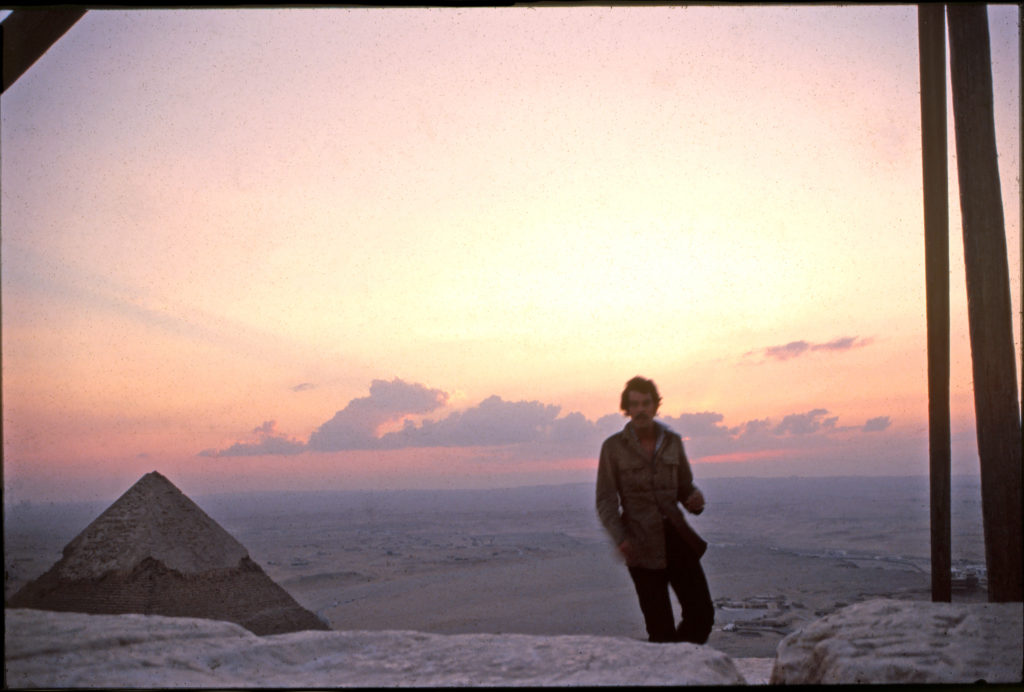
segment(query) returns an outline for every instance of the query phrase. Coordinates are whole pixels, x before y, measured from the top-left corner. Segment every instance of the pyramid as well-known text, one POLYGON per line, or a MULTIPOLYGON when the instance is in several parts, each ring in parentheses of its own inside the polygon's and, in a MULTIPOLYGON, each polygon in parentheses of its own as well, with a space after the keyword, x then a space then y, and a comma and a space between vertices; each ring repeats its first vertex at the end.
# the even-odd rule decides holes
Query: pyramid
POLYGON ((160 473, 152 471, 142 478, 65 546, 62 558, 40 577, 24 586, 9 599, 6 607, 102 614, 136 613, 227 620, 260 635, 329 628, 322 620, 301 606, 256 564, 242 545, 160 473))

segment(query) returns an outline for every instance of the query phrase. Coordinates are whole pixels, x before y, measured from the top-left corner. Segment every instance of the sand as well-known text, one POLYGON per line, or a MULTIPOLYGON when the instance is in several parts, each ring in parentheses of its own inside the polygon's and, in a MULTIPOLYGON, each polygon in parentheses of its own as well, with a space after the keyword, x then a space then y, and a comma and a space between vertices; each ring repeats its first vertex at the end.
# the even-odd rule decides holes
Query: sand
MULTIPOLYGON (((329 621, 335 630, 413 630, 444 634, 482 633, 589 634, 647 639, 628 572, 617 559, 593 511, 593 488, 588 484, 497 491, 445 491, 365 492, 193 497, 195 501, 248 550, 251 557, 301 604, 329 621)), ((840 607, 880 596, 922 601, 930 599, 927 483, 925 479, 700 479, 709 509, 691 522, 711 544, 703 562, 716 607, 716 621, 709 645, 735 658, 771 658, 784 634, 840 607)), ((24 506, 6 509, 5 535, 6 595, 53 564, 64 544, 94 518, 88 506, 45 508, 24 506)), ((979 500, 973 481, 960 479, 954 486, 954 563, 958 568, 983 567, 979 500)), ((954 600, 984 601, 983 590, 957 591, 954 600)))

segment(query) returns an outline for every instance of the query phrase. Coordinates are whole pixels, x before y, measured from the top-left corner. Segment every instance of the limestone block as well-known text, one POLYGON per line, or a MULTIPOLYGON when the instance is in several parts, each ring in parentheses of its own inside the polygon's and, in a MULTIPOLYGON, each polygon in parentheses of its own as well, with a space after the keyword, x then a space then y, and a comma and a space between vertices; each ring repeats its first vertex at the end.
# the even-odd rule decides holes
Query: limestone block
POLYGON ((745 681, 731 658, 713 649, 692 644, 653 644, 628 638, 581 635, 552 636, 467 634, 445 635, 408 631, 307 631, 259 637, 236 625, 218 621, 145 615, 95 615, 12 609, 5 611, 5 670, 9 687, 163 688, 168 687, 308 687, 595 686, 618 685, 742 685, 745 681))
POLYGON ((968 603, 956 604, 876 599, 847 607, 790 634, 780 642, 770 680, 771 684, 827 684, 976 683, 1020 683, 1023 677, 1024 629, 1021 604, 968 603))

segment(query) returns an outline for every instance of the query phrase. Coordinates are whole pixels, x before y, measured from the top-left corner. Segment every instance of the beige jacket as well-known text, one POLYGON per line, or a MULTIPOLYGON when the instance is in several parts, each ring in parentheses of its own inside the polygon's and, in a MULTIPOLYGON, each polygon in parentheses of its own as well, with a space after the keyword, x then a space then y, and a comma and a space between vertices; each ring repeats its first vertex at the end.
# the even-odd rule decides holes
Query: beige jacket
POLYGON ((708 545, 687 523, 679 503, 686 499, 694 489, 692 472, 679 435, 659 423, 655 423, 658 435, 653 465, 649 462, 629 423, 624 430, 606 439, 601 448, 596 487, 596 505, 598 516, 616 545, 627 539, 632 543, 635 557, 629 566, 656 569, 666 568, 664 522, 666 518, 699 558, 705 551, 708 545))

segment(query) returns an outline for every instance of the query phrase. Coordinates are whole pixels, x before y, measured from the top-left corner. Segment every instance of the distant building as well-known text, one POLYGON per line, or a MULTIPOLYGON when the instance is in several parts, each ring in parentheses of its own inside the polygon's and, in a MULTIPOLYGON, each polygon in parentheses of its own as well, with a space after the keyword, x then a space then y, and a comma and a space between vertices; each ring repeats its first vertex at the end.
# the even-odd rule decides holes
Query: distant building
POLYGON ((102 614, 137 613, 231 621, 261 635, 307 630, 328 630, 328 625, 298 603, 253 561, 243 546, 160 473, 152 471, 137 482, 65 547, 62 558, 40 577, 25 585, 8 600, 6 607, 102 614))

